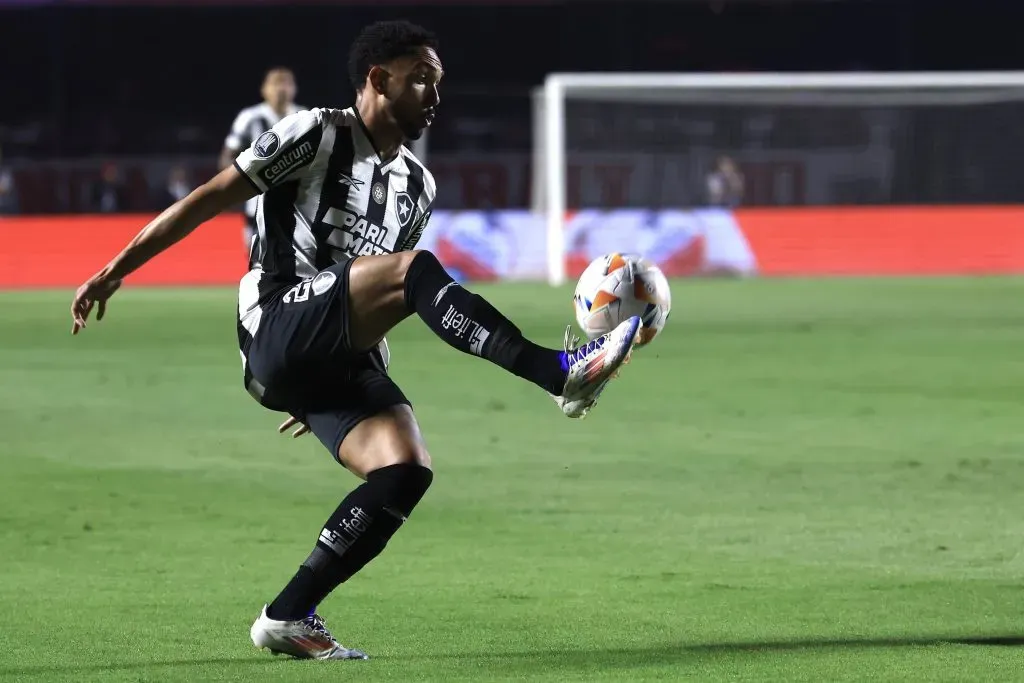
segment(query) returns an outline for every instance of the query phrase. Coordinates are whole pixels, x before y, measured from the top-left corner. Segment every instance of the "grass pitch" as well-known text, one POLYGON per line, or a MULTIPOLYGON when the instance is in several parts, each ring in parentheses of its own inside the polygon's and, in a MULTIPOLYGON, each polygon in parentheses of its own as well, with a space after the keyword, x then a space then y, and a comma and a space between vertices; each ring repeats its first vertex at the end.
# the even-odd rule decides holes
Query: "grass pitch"
MULTIPOLYGON (((71 338, 67 291, 0 294, 0 679, 22 681, 523 680, 1024 680, 1024 281, 1012 279, 946 280, 675 282, 673 316, 662 338, 638 353, 585 422, 568 421, 542 392, 486 363, 451 350, 412 319, 392 335, 393 374, 416 405, 438 473, 431 492, 382 556, 326 602, 321 611, 342 642, 368 650, 371 662, 295 662, 255 651, 248 639, 249 624, 310 550, 323 521, 355 482, 310 435, 298 441, 275 434, 278 416, 257 406, 242 389, 231 290, 125 290, 113 300, 106 320, 71 338)), ((570 314, 569 292, 528 285, 476 286, 539 341, 557 345, 570 314)))

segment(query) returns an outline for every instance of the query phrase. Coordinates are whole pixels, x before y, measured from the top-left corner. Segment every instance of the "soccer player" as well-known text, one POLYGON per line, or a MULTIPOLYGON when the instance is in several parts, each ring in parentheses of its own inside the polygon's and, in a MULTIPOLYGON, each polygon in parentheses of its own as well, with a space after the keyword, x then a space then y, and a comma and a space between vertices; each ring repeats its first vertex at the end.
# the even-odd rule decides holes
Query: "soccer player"
MULTIPOLYGON (((294 103, 296 92, 296 84, 293 72, 289 68, 275 67, 266 72, 261 88, 262 103, 245 108, 238 113, 224 142, 218 165, 221 169, 231 166, 238 154, 249 147, 258 137, 287 116, 303 109, 294 103)), ((243 230, 243 238, 246 251, 249 255, 251 267, 253 258, 254 239, 257 231, 256 222, 256 198, 245 202, 244 211, 246 218, 243 230)))
POLYGON ((245 387, 265 407, 292 415, 282 424, 314 432, 337 461, 365 481, 346 496, 324 525, 313 550, 277 597, 263 609, 249 632, 255 645, 297 657, 325 659, 367 658, 364 653, 340 646, 316 612, 317 604, 382 551, 428 489, 434 475, 410 402, 387 374, 389 354, 384 336, 398 323, 414 314, 449 346, 487 360, 547 391, 568 417, 582 417, 628 357, 640 331, 640 318, 633 317, 605 335, 573 349, 567 330, 564 350, 543 348, 525 338, 518 328, 483 298, 458 285, 431 253, 414 248, 430 216, 436 188, 432 176, 403 144, 432 124, 439 101, 438 85, 443 73, 434 35, 417 25, 399 21, 375 23, 363 30, 350 49, 349 74, 358 93, 354 107, 342 110, 318 108, 288 116, 258 138, 233 164, 154 219, 121 252, 77 290, 71 308, 74 334, 84 327, 95 305, 98 321, 123 278, 233 203, 259 195, 256 265, 240 280, 237 325, 245 387))

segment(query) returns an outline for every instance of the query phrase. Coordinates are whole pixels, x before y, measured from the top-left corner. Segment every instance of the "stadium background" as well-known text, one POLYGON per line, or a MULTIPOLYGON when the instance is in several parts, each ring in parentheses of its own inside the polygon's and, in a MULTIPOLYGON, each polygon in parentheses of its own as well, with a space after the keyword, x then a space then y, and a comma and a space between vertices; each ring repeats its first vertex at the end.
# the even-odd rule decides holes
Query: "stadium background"
MULTIPOLYGON (((905 109, 882 121, 888 172, 840 178, 857 154, 877 152, 862 115, 820 110, 783 135, 770 164, 731 116, 698 153, 688 138, 632 127, 638 107, 615 105, 613 134, 571 119, 570 231, 595 249, 634 248, 671 218, 676 250, 660 261, 673 272, 674 311, 664 334, 635 358, 585 423, 569 423, 531 386, 450 350, 412 320, 394 330, 392 372, 415 404, 438 473, 432 490, 384 555, 327 601, 322 611, 342 640, 375 656, 355 674, 364 680, 1020 680, 1021 623, 1024 339, 1020 104, 1012 100, 989 107, 905 109), (712 202, 706 182, 722 154, 734 159, 745 180, 742 194, 712 202), (677 189, 652 190, 650 160, 659 154, 689 159, 677 189), (740 259, 717 268, 698 238, 740 233, 740 259), (592 149, 616 155, 610 168, 586 161, 592 149), (612 218, 593 230, 573 220, 593 214, 612 218), (742 272, 761 277, 677 277, 742 272)), ((306 554, 325 515, 354 483, 309 436, 296 443, 272 433, 280 417, 257 408, 242 388, 234 337, 235 280, 244 266, 239 214, 220 217, 131 277, 104 320, 72 339, 67 311, 72 291, 161 208, 169 170, 181 166, 194 184, 210 174, 233 115, 254 102, 266 67, 292 66, 302 106, 349 104, 345 55, 350 37, 369 20, 406 15, 439 31, 447 74, 427 160, 442 186, 429 246, 472 283, 537 341, 557 346, 570 315, 570 286, 551 288, 538 268, 516 269, 499 225, 533 235, 528 262, 537 264, 544 226, 531 217, 532 91, 553 71, 827 72, 1024 70, 1020 2, 804 0, 342 2, 0 1, 0 376, 0 680, 324 680, 316 664, 285 662, 253 652, 246 631, 261 606, 306 554), (106 173, 119 185, 117 206, 98 213, 94 189, 106 173)), ((686 108, 661 122, 707 120, 686 108)), ((587 250, 566 254, 577 269, 587 250)))
MULTIPOLYGON (((376 6, 358 3, 113 3, 5 2, 0 42, 16 49, 19 64, 0 73, 0 111, 0 160, 6 177, 0 208, 6 216, 90 214, 88 221, 4 222, 10 249, 0 269, 5 286, 70 285, 87 274, 84 252, 130 236, 134 222, 94 216, 105 172, 118 197, 103 213, 150 213, 166 206, 168 176, 176 171, 191 187, 212 174, 224 135, 237 109, 255 102, 261 73, 274 64, 287 63, 297 74, 302 106, 343 105, 353 96, 345 74, 345 46, 358 26, 378 16, 406 16, 442 28, 447 68, 443 113, 429 135, 429 162, 439 184, 438 212, 426 243, 466 279, 543 278, 544 226, 534 209, 531 91, 553 71, 687 71, 691 72, 1000 70, 1022 63, 1019 49, 1009 32, 1023 12, 1012 3, 908 2, 466 2, 376 6), (296 37, 332 47, 296 51, 288 46, 296 37), (33 237, 43 230, 65 236, 43 242, 33 237), (62 264, 46 272, 27 265, 31 262, 62 264)), ((806 111, 803 119, 784 114, 776 124, 770 155, 749 132, 759 112, 634 105, 628 102, 570 115, 569 209, 636 209, 632 215, 603 220, 615 234, 649 229, 673 234, 659 261, 672 276, 724 271, 790 275, 1003 272, 1024 266, 1015 204, 1024 193, 1012 168, 1024 147, 1016 101, 981 108, 905 107, 880 124, 861 108, 806 111), (745 185, 740 196, 716 201, 738 211, 723 216, 675 215, 679 227, 653 226, 646 209, 693 211, 709 204, 705 183, 720 155, 735 161, 745 185), (707 219, 744 237, 743 252, 712 263, 707 255, 707 219), (904 206, 901 212, 834 213, 821 206, 904 206), (973 204, 972 211, 908 211, 905 207, 973 204), (718 127, 699 139, 684 132, 711 119, 718 127), (575 133, 596 119, 604 119, 609 128, 575 133), (646 134, 636 123, 651 118, 646 134)), ((209 261, 198 268, 195 251, 141 277, 156 282, 229 284, 239 273, 225 257, 237 230, 227 222, 206 237, 209 261)), ((569 275, 574 275, 607 245, 569 220, 569 275)))

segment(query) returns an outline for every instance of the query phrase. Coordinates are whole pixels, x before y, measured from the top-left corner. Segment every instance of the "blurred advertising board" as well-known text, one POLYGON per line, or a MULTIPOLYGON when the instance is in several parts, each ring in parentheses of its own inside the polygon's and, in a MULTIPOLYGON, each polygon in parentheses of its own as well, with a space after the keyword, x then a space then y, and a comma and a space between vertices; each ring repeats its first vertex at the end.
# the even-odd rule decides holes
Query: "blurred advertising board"
MULTIPOLYGON (((1017 206, 939 207, 874 207, 666 211, 585 211, 569 216, 565 226, 567 271, 573 279, 592 258, 611 251, 642 253, 657 262, 670 277, 717 276, 837 276, 968 275, 1024 273, 1024 207, 1017 206)), ((132 238, 152 215, 130 215, 33 217, 0 217, 0 238, 6 246, 0 253, 0 288, 71 287, 81 283, 132 238)), ((465 212, 435 211, 419 246, 434 251, 454 275, 464 280, 543 280, 546 275, 546 228, 543 218, 527 211, 465 212)), ((240 215, 226 215, 216 218, 130 277, 130 283, 143 285, 234 285, 243 272, 245 264, 240 215)))

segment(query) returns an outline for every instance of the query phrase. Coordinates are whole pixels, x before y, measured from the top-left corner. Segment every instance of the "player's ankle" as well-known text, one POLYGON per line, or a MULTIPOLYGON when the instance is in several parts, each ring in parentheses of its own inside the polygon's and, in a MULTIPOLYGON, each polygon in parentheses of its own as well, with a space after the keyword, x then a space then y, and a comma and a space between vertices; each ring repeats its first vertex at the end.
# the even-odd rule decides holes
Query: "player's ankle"
POLYGON ((568 361, 564 352, 541 347, 526 339, 521 339, 521 347, 515 358, 511 371, 518 376, 533 382, 546 391, 556 395, 561 394, 568 375, 568 361))
POLYGON ((316 580, 312 569, 304 563, 282 591, 267 608, 267 617, 277 621, 293 621, 305 618, 317 607, 309 596, 314 592, 316 580))

